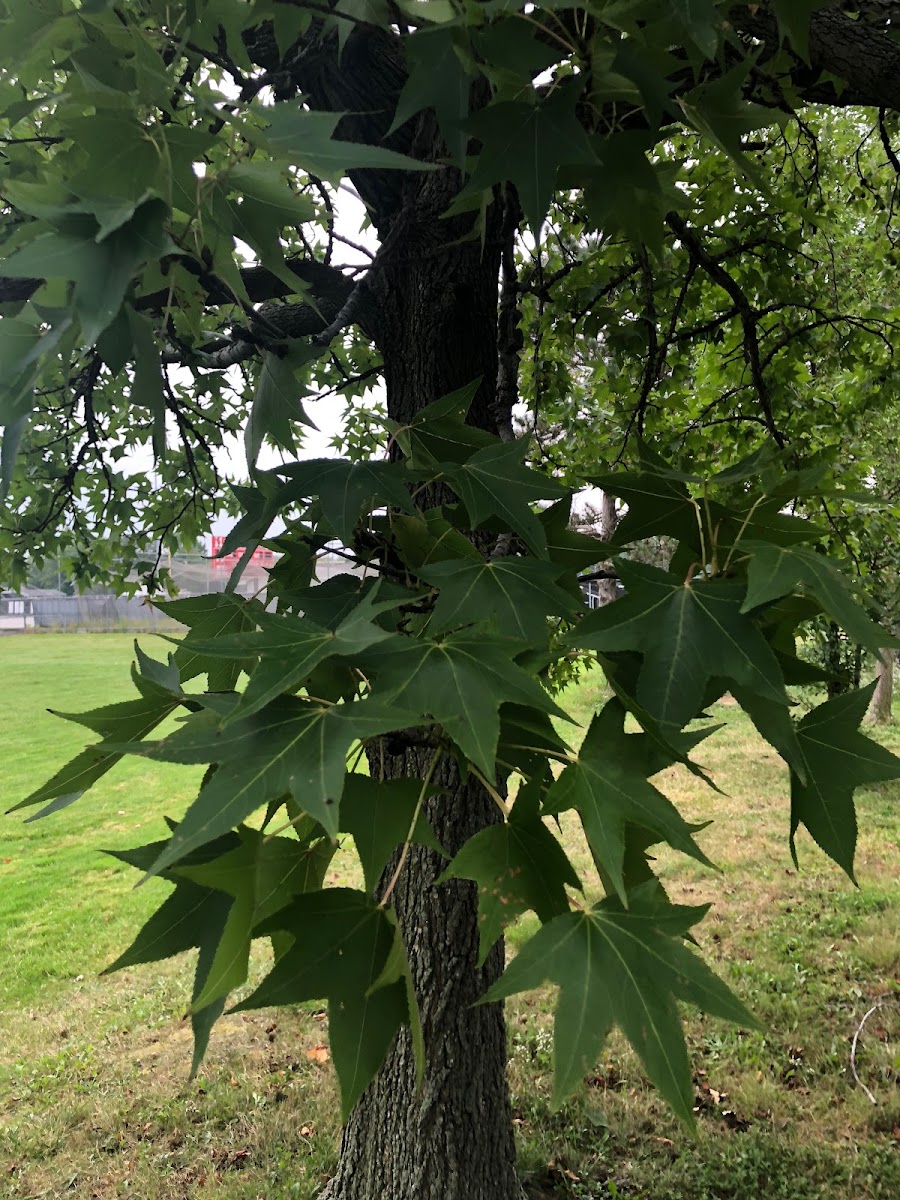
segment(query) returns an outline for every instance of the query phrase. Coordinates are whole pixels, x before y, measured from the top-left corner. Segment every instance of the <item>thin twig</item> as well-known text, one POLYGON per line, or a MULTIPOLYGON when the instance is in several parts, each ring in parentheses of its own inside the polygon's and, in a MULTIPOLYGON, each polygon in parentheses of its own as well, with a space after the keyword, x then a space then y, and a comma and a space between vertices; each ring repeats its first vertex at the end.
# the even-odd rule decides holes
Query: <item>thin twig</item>
POLYGON ((856 1055, 859 1038, 866 1023, 873 1014, 890 1002, 900 1000, 900 996, 896 994, 887 994, 879 999, 864 1015, 855 1032, 852 1042, 850 1060, 851 1069, 855 1082, 864 1092, 872 1104, 877 1106, 878 1102, 875 1096, 861 1080, 857 1070, 856 1061, 856 1055))
POLYGON ((314 344, 325 346, 329 344, 337 335, 354 322, 361 308, 364 296, 368 286, 368 275, 364 275, 356 284, 332 322, 320 333, 314 336, 313 340, 314 344))
POLYGON ((775 423, 768 383, 764 374, 760 353, 758 327, 760 315, 750 302, 739 284, 708 251, 698 236, 676 212, 672 211, 665 216, 669 226, 681 241, 690 255, 703 269, 710 278, 729 295, 738 313, 743 333, 743 352, 759 401, 768 431, 780 449, 784 447, 785 439, 775 423))
POLYGON ((597 581, 607 581, 614 580, 618 581, 620 578, 618 572, 602 569, 590 573, 578 576, 577 580, 580 584, 597 581))
POLYGON ((878 127, 881 141, 889 162, 897 175, 900 175, 900 160, 892 147, 885 122, 885 114, 886 110, 883 107, 879 109, 878 118, 878 127))

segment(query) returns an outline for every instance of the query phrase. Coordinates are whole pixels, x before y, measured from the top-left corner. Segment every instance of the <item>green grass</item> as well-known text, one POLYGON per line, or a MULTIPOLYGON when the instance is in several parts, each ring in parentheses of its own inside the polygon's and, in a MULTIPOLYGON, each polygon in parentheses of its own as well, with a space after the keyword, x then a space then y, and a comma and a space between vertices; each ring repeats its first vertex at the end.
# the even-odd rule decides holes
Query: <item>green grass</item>
MULTIPOLYGON (((885 1006, 867 1025, 858 1066, 880 1103, 874 1108, 849 1076, 849 1043, 861 1017, 878 997, 900 988, 900 785, 886 785, 860 793, 859 891, 805 839, 800 839, 801 874, 794 869, 787 850, 788 803, 785 771, 736 707, 722 704, 714 714, 730 724, 699 747, 698 756, 725 794, 717 795, 680 768, 668 771, 664 786, 691 819, 716 821, 700 838, 721 875, 666 851, 657 864, 675 900, 715 905, 699 932, 704 953, 762 1020, 766 1033, 743 1032, 689 1014, 687 1027, 697 1084, 698 1134, 693 1140, 660 1105, 627 1047, 613 1036, 581 1092, 559 1111, 551 1110, 552 993, 548 989, 509 1004, 510 1072, 522 1170, 530 1196, 662 1200, 837 1200, 900 1196, 900 1002, 885 1006)), ((4 818, 0 870, 0 1192, 13 1198, 141 1196, 141 1200, 283 1200, 310 1197, 333 1166, 337 1150, 337 1103, 329 1066, 317 1061, 328 1037, 315 1009, 239 1014, 217 1025, 202 1077, 189 1084, 188 962, 175 961, 99 980, 97 973, 128 941, 162 894, 161 882, 133 890, 134 873, 100 853, 163 835, 162 813, 180 814, 200 774, 127 761, 77 805, 27 826, 18 814, 4 818)), ((85 730, 47 715, 46 706, 71 712, 127 698, 131 640, 119 634, 0 638, 0 713, 4 808, 24 797, 85 743, 85 730)), ((565 693, 564 705, 583 722, 602 699, 602 683, 591 676, 565 693)), ((587 883, 590 861, 571 814, 564 814, 564 837, 587 883)), ((348 854, 336 861, 335 878, 354 878, 355 863, 348 854)), ((524 920, 509 938, 513 951, 534 925, 524 920)), ((877 736, 900 751, 900 724, 877 736)))
MULTIPOLYGON (((167 834, 162 814, 179 815, 190 799, 192 788, 203 772, 129 759, 93 789, 89 798, 45 820, 23 823, 37 808, 5 819, 0 868, 0 1009, 49 997, 54 986, 67 983, 113 954, 157 905, 166 885, 153 882, 135 891, 131 870, 98 850, 131 847, 167 834)), ((84 727, 60 719, 45 711, 77 712, 134 697, 128 671, 133 640, 127 635, 21 635, 0 639, 0 736, 5 749, 0 806, 8 809, 41 784, 93 737, 84 727)), ((145 647, 164 644, 150 635, 141 640, 145 647)))

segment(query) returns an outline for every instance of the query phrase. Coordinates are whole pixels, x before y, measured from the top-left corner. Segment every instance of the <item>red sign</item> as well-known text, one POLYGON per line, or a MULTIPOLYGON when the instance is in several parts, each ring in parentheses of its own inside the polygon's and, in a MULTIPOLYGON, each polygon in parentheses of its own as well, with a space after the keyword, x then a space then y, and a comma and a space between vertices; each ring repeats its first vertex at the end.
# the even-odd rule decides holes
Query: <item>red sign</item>
MULTIPOLYGON (((222 548, 226 540, 224 536, 218 535, 211 535, 211 549, 213 557, 212 564, 215 568, 233 570, 245 553, 245 547, 240 547, 225 556, 219 557, 222 548)), ((275 564, 276 557, 273 551, 259 546, 251 556, 247 565, 269 568, 275 564)))

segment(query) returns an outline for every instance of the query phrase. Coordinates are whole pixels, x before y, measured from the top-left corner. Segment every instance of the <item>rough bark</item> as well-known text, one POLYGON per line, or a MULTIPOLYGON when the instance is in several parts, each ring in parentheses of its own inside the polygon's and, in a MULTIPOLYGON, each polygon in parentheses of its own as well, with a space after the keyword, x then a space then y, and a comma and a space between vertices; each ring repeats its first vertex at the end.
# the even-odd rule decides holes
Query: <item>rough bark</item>
POLYGON ((876 660, 876 685, 866 717, 867 722, 873 724, 886 724, 892 721, 893 680, 895 659, 895 650, 886 648, 879 651, 876 660))
MULTIPOLYGON (((324 1191, 323 1200, 516 1200, 522 1193, 515 1174, 515 1153, 506 1078, 506 1034, 501 1004, 472 1006, 503 969, 503 943, 496 945, 482 969, 475 969, 478 947, 476 886, 456 880, 436 888, 433 884, 447 863, 438 853, 413 846, 392 897, 407 949, 421 1013, 425 1046, 425 1074, 418 1090, 409 1034, 401 1033, 382 1070, 354 1110, 345 1129, 337 1172, 324 1191)), ((462 786, 455 764, 445 760, 434 779, 442 791, 425 809, 440 842, 451 855, 475 832, 501 818, 486 792, 472 781, 462 786)), ((386 778, 424 775, 431 752, 412 751, 384 763, 386 778)))
MULTIPOLYGON (((615 498, 611 493, 604 491, 602 495, 600 513, 600 537, 603 542, 608 542, 613 539, 619 522, 619 515, 616 508, 615 498)), ((598 594, 602 605, 610 603, 617 599, 617 590, 615 578, 598 580, 598 594)))

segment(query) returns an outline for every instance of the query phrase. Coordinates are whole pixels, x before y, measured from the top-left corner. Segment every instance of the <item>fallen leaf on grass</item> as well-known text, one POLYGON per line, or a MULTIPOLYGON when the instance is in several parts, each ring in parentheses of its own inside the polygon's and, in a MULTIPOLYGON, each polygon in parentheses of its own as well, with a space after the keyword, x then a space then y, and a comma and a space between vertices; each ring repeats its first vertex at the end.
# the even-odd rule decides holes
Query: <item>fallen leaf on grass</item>
POLYGON ((547 1169, 549 1177, 561 1177, 569 1180, 573 1182, 580 1182, 580 1177, 570 1170, 557 1163, 553 1158, 547 1162, 547 1169))
POLYGON ((326 1063, 329 1059, 329 1050, 324 1045, 318 1044, 306 1050, 306 1056, 308 1060, 321 1064, 326 1063))

